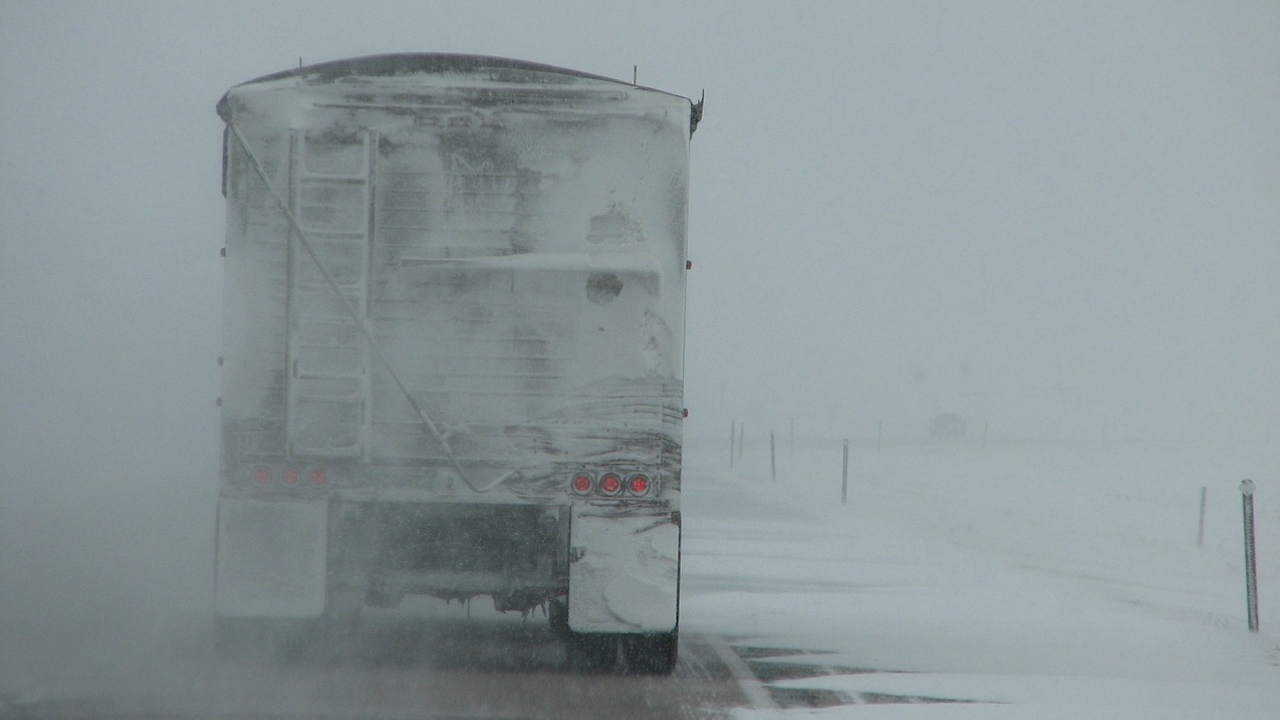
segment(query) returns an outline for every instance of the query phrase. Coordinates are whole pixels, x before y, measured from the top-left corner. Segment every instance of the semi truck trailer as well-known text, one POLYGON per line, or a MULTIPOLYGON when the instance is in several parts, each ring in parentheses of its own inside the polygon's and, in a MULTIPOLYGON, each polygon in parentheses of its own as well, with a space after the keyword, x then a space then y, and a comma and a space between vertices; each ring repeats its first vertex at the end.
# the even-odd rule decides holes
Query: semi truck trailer
POLYGON ((226 210, 220 485, 216 520, 215 632, 220 645, 265 626, 351 627, 368 608, 391 608, 411 594, 465 602, 488 597, 498 611, 544 615, 564 639, 568 667, 667 673, 675 664, 678 645, 685 293, 690 140, 701 116, 701 101, 587 73, 512 59, 452 54, 394 54, 326 62, 267 75, 231 88, 216 106, 224 125, 222 184, 226 210))

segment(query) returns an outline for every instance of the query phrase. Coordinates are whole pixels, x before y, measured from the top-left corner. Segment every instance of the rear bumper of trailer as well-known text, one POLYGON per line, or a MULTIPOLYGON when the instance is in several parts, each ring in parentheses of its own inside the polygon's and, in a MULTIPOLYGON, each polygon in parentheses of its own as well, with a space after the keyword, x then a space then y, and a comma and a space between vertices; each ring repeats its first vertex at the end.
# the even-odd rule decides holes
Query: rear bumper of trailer
POLYGON ((350 606, 394 607, 405 595, 422 594, 453 600, 490 595, 497 610, 526 612, 550 602, 566 602, 568 628, 579 633, 664 633, 677 626, 680 530, 678 516, 663 502, 640 507, 602 504, 504 504, 321 498, 306 500, 222 496, 219 501, 215 593, 215 613, 226 618, 314 619, 350 606))

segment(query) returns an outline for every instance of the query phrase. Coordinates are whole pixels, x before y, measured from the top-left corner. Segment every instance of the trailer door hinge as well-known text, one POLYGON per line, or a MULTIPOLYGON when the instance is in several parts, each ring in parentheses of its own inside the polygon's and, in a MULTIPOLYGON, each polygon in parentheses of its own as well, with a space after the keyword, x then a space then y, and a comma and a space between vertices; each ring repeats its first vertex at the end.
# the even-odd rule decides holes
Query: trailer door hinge
POLYGON ((586 548, 581 546, 574 546, 569 549, 569 554, 568 558, 570 563, 574 563, 579 561, 586 555, 586 548))

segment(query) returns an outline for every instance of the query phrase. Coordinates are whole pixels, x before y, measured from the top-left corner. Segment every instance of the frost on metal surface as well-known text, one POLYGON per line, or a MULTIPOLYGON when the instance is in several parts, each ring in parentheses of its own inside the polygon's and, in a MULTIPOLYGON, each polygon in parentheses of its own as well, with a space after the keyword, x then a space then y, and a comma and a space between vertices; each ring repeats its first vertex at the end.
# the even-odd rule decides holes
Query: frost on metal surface
POLYGON ((673 524, 669 515, 638 512, 620 513, 601 508, 576 508, 573 517, 573 547, 571 551, 569 611, 569 628, 579 632, 669 632, 676 626, 680 528, 673 524))
POLYGON ((235 87, 218 106, 223 118, 240 130, 347 302, 333 291, 235 142, 227 143, 228 236, 224 384, 225 456, 231 464, 268 456, 320 458, 363 465, 371 482, 436 491, 456 489, 443 444, 424 429, 414 402, 437 424, 464 471, 484 485, 506 476, 497 493, 536 496, 561 492, 568 468, 590 463, 647 468, 670 494, 679 488, 689 100, 656 91, 528 64, 395 57, 280 74, 235 87), (379 362, 360 333, 360 321, 369 328, 387 361, 379 362), (414 403, 392 382, 395 369, 414 403))

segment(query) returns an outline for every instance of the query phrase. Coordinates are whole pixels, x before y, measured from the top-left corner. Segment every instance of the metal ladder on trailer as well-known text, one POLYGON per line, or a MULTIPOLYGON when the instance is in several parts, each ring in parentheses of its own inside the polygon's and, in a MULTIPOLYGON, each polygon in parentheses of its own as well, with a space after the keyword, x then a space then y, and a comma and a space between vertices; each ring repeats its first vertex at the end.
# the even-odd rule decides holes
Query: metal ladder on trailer
MULTIPOLYGON (((287 305, 288 323, 287 433, 289 454, 320 457, 357 458, 364 454, 369 435, 370 362, 368 345, 356 321, 350 316, 312 257, 301 249, 298 237, 290 238, 287 305)), ((371 203, 376 137, 369 130, 342 139, 309 137, 305 131, 295 130, 291 136, 291 209, 324 266, 359 317, 367 317, 372 227, 371 203)))

